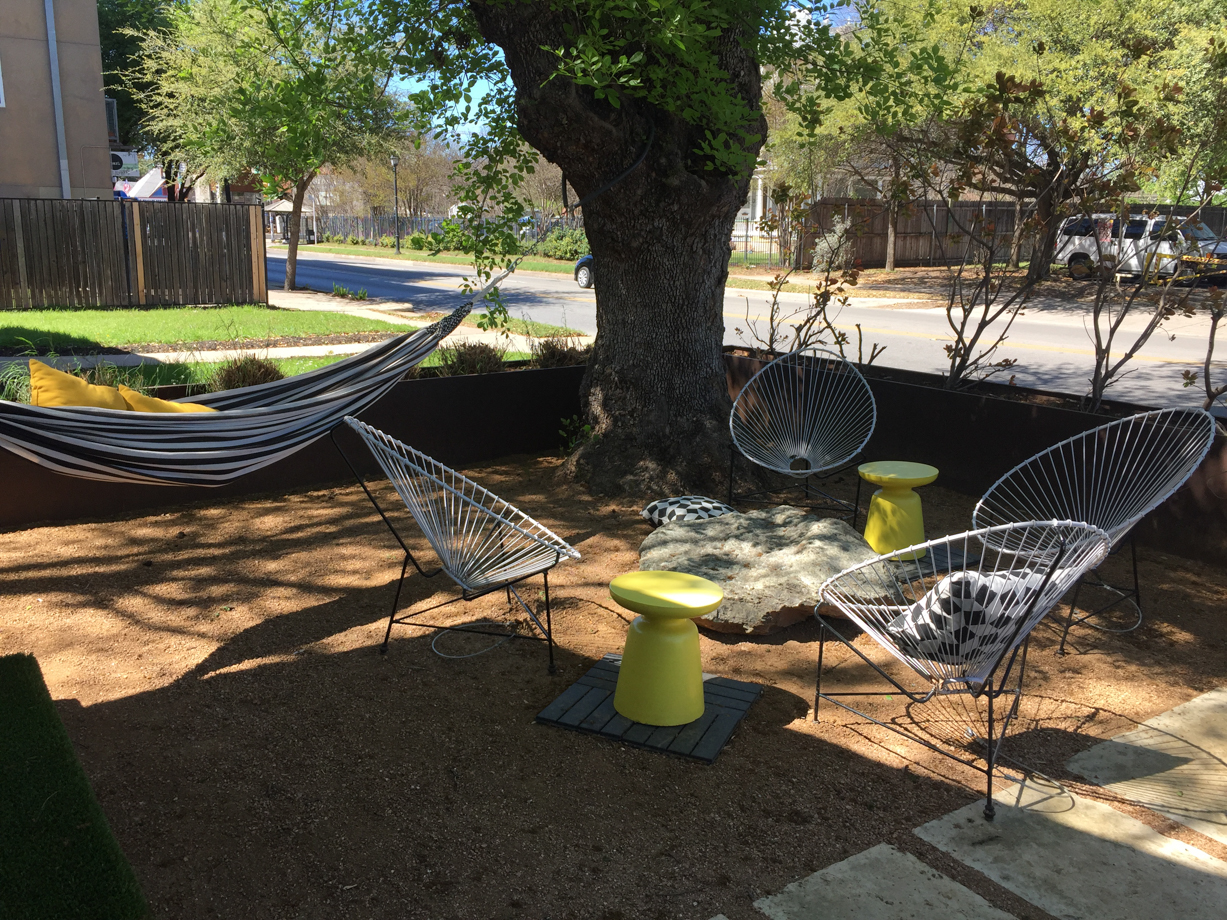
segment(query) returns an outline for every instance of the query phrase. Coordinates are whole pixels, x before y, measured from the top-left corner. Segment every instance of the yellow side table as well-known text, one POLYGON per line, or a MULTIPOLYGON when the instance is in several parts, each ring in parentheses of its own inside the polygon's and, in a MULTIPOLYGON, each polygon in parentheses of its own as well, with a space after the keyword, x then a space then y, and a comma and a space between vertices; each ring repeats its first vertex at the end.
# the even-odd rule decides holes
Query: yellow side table
POLYGON ((697 719, 704 713, 702 677, 698 632, 692 618, 714 611, 723 602, 723 591, 716 583, 699 577, 670 571, 641 571, 619 575, 610 584, 610 595, 618 605, 639 614, 629 628, 614 697, 614 708, 620 714, 636 722, 658 726, 684 725, 697 719))
MULTIPOLYGON (((925 541, 921 499, 912 489, 933 482, 939 474, 938 469, 927 464, 898 461, 879 461, 859 465, 858 472, 863 479, 881 487, 871 498, 864 534, 866 540, 876 553, 884 554, 925 541)), ((922 550, 915 554, 915 558, 922 558, 926 551, 922 550)))

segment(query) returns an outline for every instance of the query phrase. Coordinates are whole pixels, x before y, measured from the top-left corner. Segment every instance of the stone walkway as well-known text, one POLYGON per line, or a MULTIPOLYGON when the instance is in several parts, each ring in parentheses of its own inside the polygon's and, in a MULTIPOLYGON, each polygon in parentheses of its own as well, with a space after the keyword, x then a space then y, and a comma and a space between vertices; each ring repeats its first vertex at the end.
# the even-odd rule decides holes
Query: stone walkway
MULTIPOLYGON (((1051 916, 1067 920, 1220 920, 1227 915, 1227 864, 1190 845, 1165 836, 1135 818, 1047 781, 1030 779, 997 792, 997 820, 983 821, 983 802, 976 802, 914 830, 916 835, 1051 916)), ((1072 758, 1067 766, 1125 800, 1167 816, 1218 841, 1227 841, 1227 688, 1220 687, 1072 758)), ((1011 916, 913 856, 883 844, 843 860, 753 904, 769 920, 909 920, 936 917, 1006 920, 1011 916)))

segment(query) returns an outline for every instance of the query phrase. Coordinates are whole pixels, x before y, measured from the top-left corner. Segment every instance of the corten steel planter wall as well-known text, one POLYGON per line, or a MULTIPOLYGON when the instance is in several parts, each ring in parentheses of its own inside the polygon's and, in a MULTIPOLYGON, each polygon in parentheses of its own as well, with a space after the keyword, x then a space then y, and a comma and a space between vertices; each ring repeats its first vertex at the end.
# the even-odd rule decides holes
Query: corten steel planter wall
MULTIPOLYGON (((932 386, 886 378, 895 372, 881 369, 865 374, 877 402, 878 416, 875 430, 863 454, 864 460, 909 460, 931 464, 940 470, 939 484, 977 497, 1013 466, 1064 439, 1111 421, 1110 417, 1049 405, 1042 405, 972 392, 954 392, 941 389, 938 376, 931 376, 932 386)), ((1203 464, 1184 487, 1142 521, 1135 530, 1138 543, 1214 564, 1227 564, 1227 440, 1220 436, 1203 464)), ((726 353, 729 392, 732 399, 764 362, 726 353)), ((918 381, 930 375, 907 373, 908 381, 918 381)), ((1127 410, 1144 411, 1144 407, 1131 407, 1127 410)))
MULTIPOLYGON (((361 419, 450 466, 462 466, 521 453, 541 453, 559 448, 561 420, 580 413, 579 389, 585 367, 519 370, 487 375, 425 378, 402 381, 389 394, 360 414, 361 419)), ((5 496, 0 505, 0 528, 12 530, 37 524, 117 516, 204 501, 218 503, 250 495, 288 491, 352 481, 352 476, 327 436, 278 463, 217 489, 143 486, 97 482, 58 475, 0 447, 0 482, 4 482, 5 496)), ((372 457, 346 425, 336 433, 348 456, 360 463, 363 474, 382 475, 372 457)))

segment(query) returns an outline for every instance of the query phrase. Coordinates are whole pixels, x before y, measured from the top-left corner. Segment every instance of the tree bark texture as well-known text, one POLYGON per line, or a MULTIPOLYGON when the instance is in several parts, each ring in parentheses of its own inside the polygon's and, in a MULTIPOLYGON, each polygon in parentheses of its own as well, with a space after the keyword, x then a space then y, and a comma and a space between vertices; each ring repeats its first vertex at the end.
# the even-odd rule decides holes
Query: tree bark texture
MULTIPOLYGON (((483 35, 503 49, 517 92, 517 126, 523 138, 559 168, 582 199, 622 173, 639 157, 655 131, 644 162, 616 185, 584 205, 584 223, 594 259, 598 333, 581 394, 595 437, 573 455, 569 469, 598 492, 653 494, 715 489, 727 473, 729 401, 722 355, 724 287, 728 271, 729 243, 736 214, 745 201, 751 174, 726 175, 705 165, 693 151, 703 129, 637 100, 627 98, 617 109, 566 79, 553 78, 557 60, 541 48, 567 45, 561 16, 543 4, 471 4, 483 35)), ((757 112, 762 93, 757 60, 731 36, 726 36, 721 59, 740 97, 757 112)), ((761 148, 761 139, 751 145, 753 155, 761 148)))
POLYGON ((285 275, 283 290, 290 291, 295 290, 296 280, 296 266, 298 247, 300 238, 301 216, 305 195, 315 174, 311 174, 302 178, 295 184, 292 202, 292 211, 290 216, 285 275))

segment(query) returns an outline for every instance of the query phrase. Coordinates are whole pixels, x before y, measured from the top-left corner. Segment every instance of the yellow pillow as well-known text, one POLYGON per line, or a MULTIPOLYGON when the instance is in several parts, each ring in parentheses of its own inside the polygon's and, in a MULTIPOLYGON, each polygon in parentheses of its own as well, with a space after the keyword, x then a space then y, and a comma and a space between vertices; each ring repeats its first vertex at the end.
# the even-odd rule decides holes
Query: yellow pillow
POLYGON ((116 388, 90 384, 79 378, 35 360, 29 360, 31 384, 30 403, 35 406, 46 407, 85 406, 121 410, 129 410, 129 405, 116 388))
POLYGON ((188 413, 211 412, 218 411, 210 407, 198 404, 177 402, 146 396, 120 383, 118 390, 130 409, 140 412, 173 413, 188 413))

